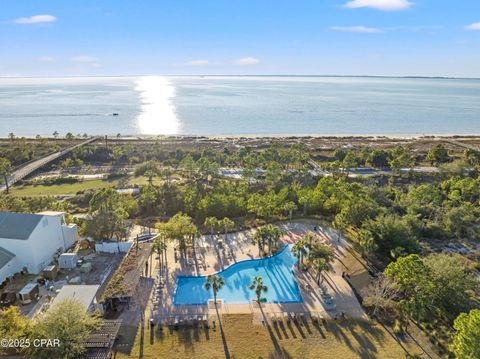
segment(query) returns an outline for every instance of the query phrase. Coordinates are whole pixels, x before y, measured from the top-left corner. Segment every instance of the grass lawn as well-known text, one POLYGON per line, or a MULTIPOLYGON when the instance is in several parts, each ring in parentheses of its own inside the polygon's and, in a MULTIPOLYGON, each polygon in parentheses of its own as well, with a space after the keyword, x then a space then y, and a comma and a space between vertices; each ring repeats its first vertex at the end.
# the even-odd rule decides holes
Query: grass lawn
MULTIPOLYGON (((313 323, 309 321, 305 324, 292 323, 288 326, 285 321, 279 325, 272 325, 268 327, 252 324, 252 315, 224 315, 222 323, 224 333, 223 337, 217 321, 216 329, 211 328, 206 330, 202 328, 186 327, 175 330, 164 327, 162 331, 156 329, 154 335, 154 343, 151 345, 149 328, 145 328, 145 335, 144 358, 184 359, 189 358, 202 359, 231 358, 243 359, 254 358, 277 359, 298 358, 305 359, 334 358, 338 359, 359 358, 406 358, 406 352, 382 326, 360 321, 329 321, 325 323, 313 323)), ((133 347, 129 355, 118 353, 116 358, 137 358, 139 351, 139 330, 133 347)), ((419 349, 411 343, 401 343, 410 354, 420 353, 419 349)))
MULTIPOLYGON (((70 184, 66 183, 62 184, 46 185, 41 184, 35 185, 14 186, 11 190, 12 194, 19 196, 48 196, 69 195, 73 195, 80 191, 93 190, 110 187, 117 186, 133 187, 136 185, 140 186, 148 184, 148 178, 141 176, 138 177, 130 176, 123 180, 117 179, 111 180, 101 179, 85 180, 70 184)), ((158 178, 154 178, 153 182, 155 185, 159 185, 163 182, 158 178)))
POLYGON ((26 185, 19 187, 13 187, 11 191, 13 195, 20 196, 45 196, 66 195, 75 194, 80 191, 88 190, 93 189, 98 189, 115 186, 118 182, 117 180, 111 181, 107 181, 98 179, 96 180, 87 180, 74 183, 70 184, 64 183, 65 184, 47 185, 26 185))

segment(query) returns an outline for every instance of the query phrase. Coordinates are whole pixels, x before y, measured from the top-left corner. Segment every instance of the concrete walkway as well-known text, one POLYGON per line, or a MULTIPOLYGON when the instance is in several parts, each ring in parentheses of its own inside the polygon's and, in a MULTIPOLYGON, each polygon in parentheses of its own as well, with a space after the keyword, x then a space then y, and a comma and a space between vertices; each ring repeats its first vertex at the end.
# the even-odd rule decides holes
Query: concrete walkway
MULTIPOLYGON (((185 306, 175 306, 172 302, 175 291, 176 275, 202 275, 209 274, 219 271, 240 260, 258 258, 258 249, 250 243, 255 230, 250 230, 222 236, 222 249, 218 248, 218 237, 208 235, 203 237, 196 246, 196 253, 192 253, 188 258, 175 261, 174 244, 170 244, 167 252, 168 262, 168 269, 159 275, 158 261, 154 259, 156 279, 150 303, 146 313, 158 321, 167 318, 197 315, 216 315, 216 310, 205 305, 185 306)), ((285 234, 282 240, 286 243, 294 243, 308 233, 312 233, 321 241, 335 248, 335 259, 329 271, 325 273, 323 283, 317 284, 311 273, 294 269, 295 276, 303 299, 303 303, 289 303, 279 304, 267 303, 262 305, 263 312, 268 316, 285 315, 282 313, 310 313, 326 319, 337 317, 342 313, 348 317, 360 319, 368 319, 355 296, 352 289, 342 276, 344 267, 341 261, 346 254, 346 243, 338 237, 335 231, 315 223, 318 231, 313 231, 314 222, 311 223, 298 223, 284 224, 278 225, 285 234), (320 285, 324 287, 333 300, 336 307, 332 309, 324 301, 321 295, 322 291, 320 285)), ((217 307, 220 314, 261 314, 256 302, 246 304, 222 304, 217 307)))

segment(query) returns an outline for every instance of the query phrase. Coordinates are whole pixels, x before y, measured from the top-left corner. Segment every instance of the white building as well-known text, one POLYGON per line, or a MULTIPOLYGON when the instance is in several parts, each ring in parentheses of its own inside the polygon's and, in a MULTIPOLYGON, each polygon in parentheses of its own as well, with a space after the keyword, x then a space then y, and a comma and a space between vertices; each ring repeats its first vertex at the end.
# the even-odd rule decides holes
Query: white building
POLYGON ((56 255, 65 251, 73 245, 79 238, 76 224, 66 225, 63 212, 54 212, 48 211, 35 214, 4 212, 0 212, 0 284, 7 278, 25 269, 29 273, 38 274, 48 265, 53 261, 56 255))

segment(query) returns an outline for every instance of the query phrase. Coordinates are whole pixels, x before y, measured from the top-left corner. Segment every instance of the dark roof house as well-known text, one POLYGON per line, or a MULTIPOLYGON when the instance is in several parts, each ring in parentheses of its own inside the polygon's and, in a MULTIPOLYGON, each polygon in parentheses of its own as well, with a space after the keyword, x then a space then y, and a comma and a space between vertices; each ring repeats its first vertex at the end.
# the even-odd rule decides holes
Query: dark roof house
POLYGON ((26 272, 36 274, 40 273, 44 268, 55 260, 56 256, 70 248, 78 239, 78 233, 76 224, 69 225, 65 224, 64 212, 47 211, 34 214, 28 213, 0 212, 0 283, 19 272, 26 272))
POLYGON ((16 239, 23 240, 27 240, 44 216, 39 214, 20 213, 8 212, 0 212, 0 238, 16 239))

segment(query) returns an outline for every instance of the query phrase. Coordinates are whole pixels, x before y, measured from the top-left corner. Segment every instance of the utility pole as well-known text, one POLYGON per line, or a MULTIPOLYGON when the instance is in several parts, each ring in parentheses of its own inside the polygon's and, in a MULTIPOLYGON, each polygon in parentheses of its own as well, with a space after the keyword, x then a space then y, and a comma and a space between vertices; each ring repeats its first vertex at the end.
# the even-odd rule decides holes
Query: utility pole
POLYGON ((144 346, 144 314, 143 309, 142 307, 141 318, 141 323, 140 342, 139 359, 143 358, 144 346))

